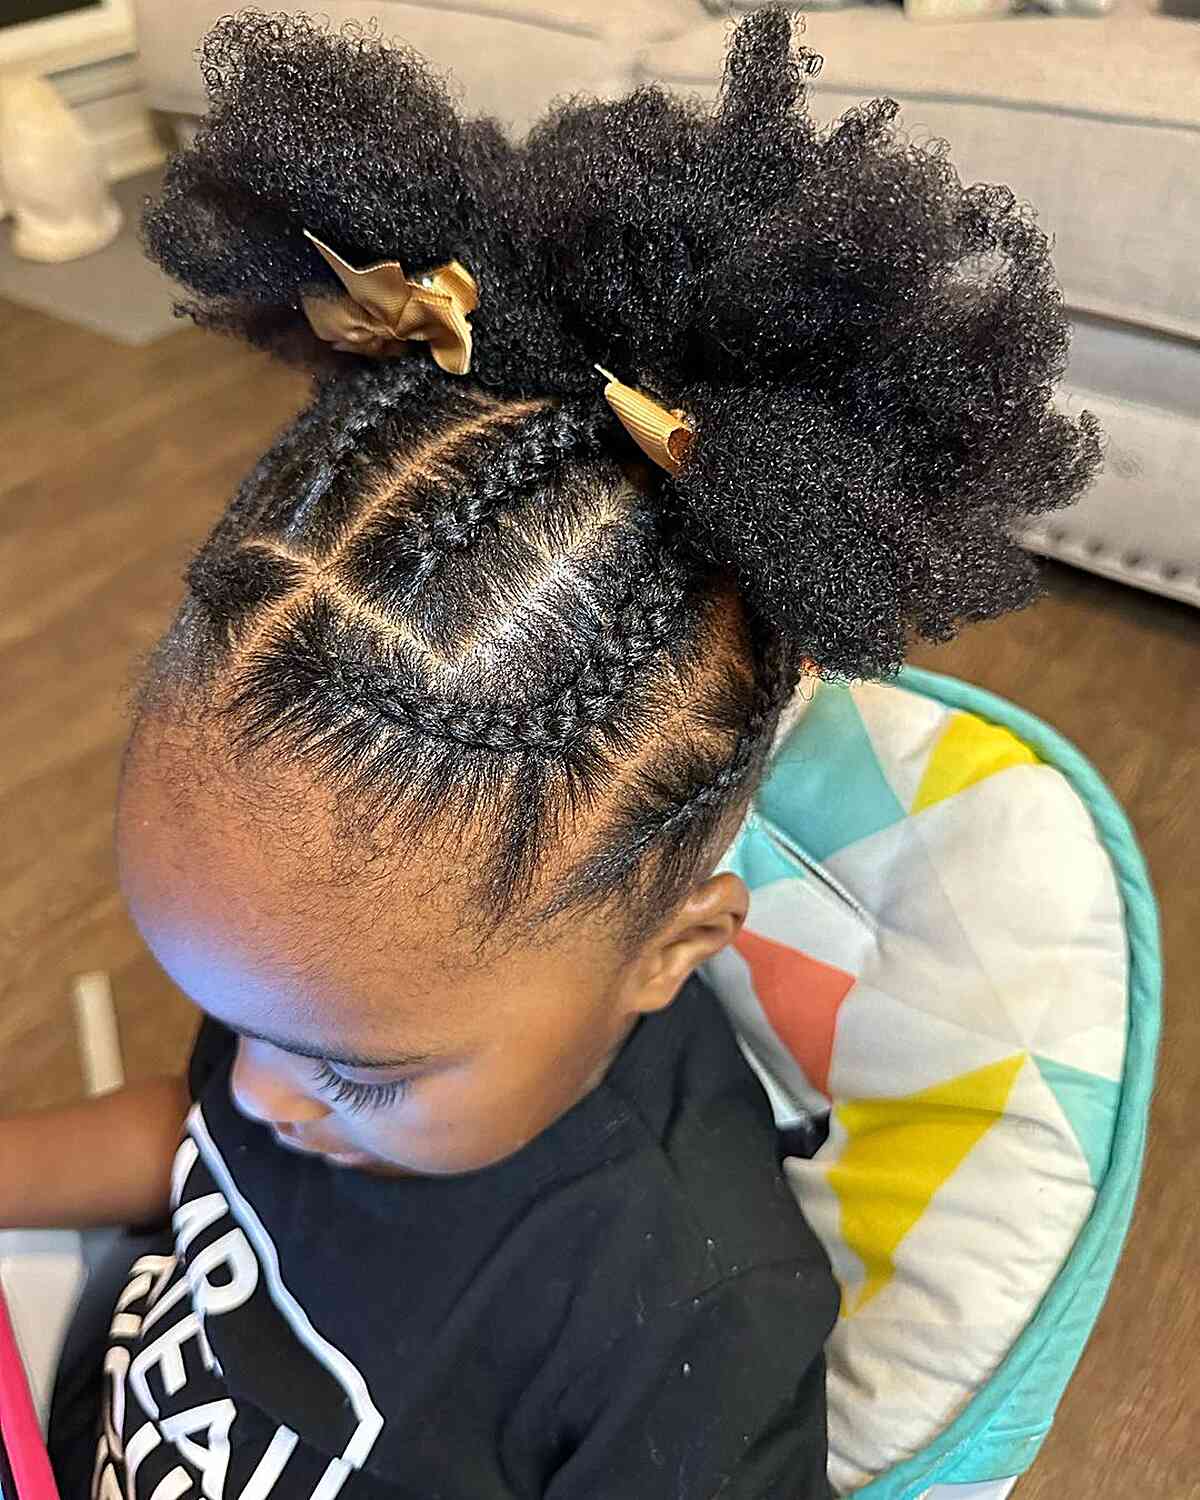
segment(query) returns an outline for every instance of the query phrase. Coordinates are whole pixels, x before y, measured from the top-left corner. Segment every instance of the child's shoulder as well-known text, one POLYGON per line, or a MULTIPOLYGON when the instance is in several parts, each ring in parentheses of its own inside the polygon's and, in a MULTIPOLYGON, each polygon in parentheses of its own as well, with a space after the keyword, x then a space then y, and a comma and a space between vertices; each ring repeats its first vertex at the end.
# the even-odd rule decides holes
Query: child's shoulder
POLYGON ((837 1316, 838 1292, 825 1255, 782 1175, 775 1127, 768 1102, 710 989, 696 981, 665 1016, 643 1023, 601 1087, 616 1101, 614 1148, 604 1165, 559 1183, 526 1226, 527 1269, 545 1296, 550 1268, 561 1278, 562 1299, 549 1362, 562 1392, 561 1412, 585 1424, 611 1401, 611 1392, 682 1379, 687 1410, 721 1409, 733 1399, 728 1380, 747 1379, 763 1411, 772 1410, 819 1354, 837 1316))
POLYGON ((782 1174, 776 1128, 765 1093, 743 1055, 717 999, 695 975, 670 1010, 643 1022, 601 1086, 613 1102, 614 1148, 602 1164, 562 1183, 549 1216, 574 1225, 576 1274, 589 1299, 604 1305, 609 1321, 637 1323, 653 1312, 708 1297, 717 1288, 741 1282, 752 1296, 755 1283, 781 1275, 824 1296, 831 1284, 827 1259, 782 1174))

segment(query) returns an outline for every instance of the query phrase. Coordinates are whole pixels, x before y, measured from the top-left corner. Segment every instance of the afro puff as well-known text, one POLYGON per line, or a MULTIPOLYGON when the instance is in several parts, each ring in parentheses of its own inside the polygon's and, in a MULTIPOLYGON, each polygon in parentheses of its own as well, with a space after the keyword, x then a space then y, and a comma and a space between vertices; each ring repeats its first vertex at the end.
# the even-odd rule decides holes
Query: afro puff
POLYGON ((1074 421, 1054 409, 1051 393, 1065 366, 1068 330, 1044 235, 1007 188, 961 185, 941 143, 909 145, 896 127, 896 104, 877 100, 820 130, 806 111, 806 89, 821 60, 793 42, 794 19, 773 9, 752 14, 733 30, 721 94, 713 108, 647 86, 617 100, 572 99, 558 105, 517 145, 490 119, 464 119, 419 57, 358 29, 334 35, 303 18, 246 13, 219 23, 202 50, 211 111, 191 148, 174 158, 143 229, 149 253, 193 294, 187 313, 336 380, 362 361, 316 341, 299 308, 302 294, 333 290, 332 274, 302 233, 306 228, 355 266, 393 257, 416 271, 457 258, 480 284, 470 381, 491 395, 602 401, 597 363, 687 413, 698 434, 688 462, 661 494, 696 553, 730 573, 748 606, 796 658, 812 657, 824 673, 872 678, 898 669, 911 635, 946 641, 963 622, 995 617, 1038 596, 1038 567, 1014 539, 1025 519, 1073 501, 1098 468, 1101 441, 1090 414, 1074 421))
POLYGON ((1098 465, 1099 438, 1090 416, 1073 423, 1051 405, 1068 334, 1043 236, 1005 188, 962 187, 940 146, 910 147, 896 132, 894 104, 876 101, 821 131, 806 112, 805 88, 818 66, 784 11, 758 11, 734 29, 722 91, 714 108, 646 87, 616 101, 566 100, 515 144, 491 120, 465 120, 418 56, 359 29, 333 33, 302 18, 246 13, 220 21, 202 50, 212 107, 192 146, 175 158, 144 224, 148 252, 192 294, 180 310, 314 372, 313 398, 252 471, 187 570, 185 601, 153 659, 141 705, 180 708, 226 756, 294 755, 332 789, 346 841, 396 850, 428 833, 466 881, 466 925, 482 944, 555 932, 555 917, 604 908, 605 930, 636 946, 725 848, 767 765, 781 714, 805 668, 830 677, 880 677, 898 668, 913 634, 936 640, 1036 597, 1037 567, 1014 539, 1024 518, 1072 501, 1098 465), (341 291, 306 230, 355 268, 396 259, 411 278, 456 259, 478 282, 470 375, 444 373, 417 341, 384 358, 341 351, 315 336, 301 299, 341 291), (685 414, 696 436, 676 474, 645 464, 606 404, 598 364, 685 414))

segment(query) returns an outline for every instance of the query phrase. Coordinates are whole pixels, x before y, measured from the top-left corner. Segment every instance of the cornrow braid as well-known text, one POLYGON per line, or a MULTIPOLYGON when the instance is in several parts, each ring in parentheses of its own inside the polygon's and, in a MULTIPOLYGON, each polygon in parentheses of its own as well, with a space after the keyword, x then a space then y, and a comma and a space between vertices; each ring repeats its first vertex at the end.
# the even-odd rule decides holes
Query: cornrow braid
POLYGON ((714 835, 723 829, 728 837, 730 810, 745 808, 767 765, 780 713, 795 683, 794 667, 768 644, 763 649, 762 672, 747 695, 725 681, 701 696, 698 717, 709 715, 713 727, 731 728, 728 719, 722 725, 722 707, 735 698, 742 707, 731 752, 725 741, 702 775, 670 758, 639 773, 632 796, 620 802, 607 833, 604 855, 581 869, 570 888, 554 895, 531 916, 531 925, 553 921, 567 911, 593 909, 606 901, 613 887, 633 887, 642 910, 668 910, 681 887, 712 852, 714 835))
MULTIPOLYGON (((659 483, 631 464, 601 406, 576 400, 499 400, 458 383, 421 378, 420 410, 368 368, 348 382, 322 382, 309 409, 273 449, 275 464, 259 467, 187 571, 190 623, 201 617, 206 638, 189 649, 209 670, 193 701, 206 701, 235 758, 288 754, 304 760, 353 805, 360 839, 388 823, 396 837, 413 837, 447 817, 474 814, 494 830, 495 847, 475 889, 481 930, 526 920, 548 829, 616 798, 639 830, 633 860, 614 863, 604 847, 591 848, 555 893, 559 911, 597 904, 629 892, 632 867, 655 859, 654 824, 678 854, 683 823, 712 832, 750 764, 738 727, 761 736, 760 722, 743 701, 756 682, 743 663, 721 667, 731 648, 715 624, 716 578, 690 546, 659 483), (695 691, 695 722, 672 752, 671 793, 664 801, 662 779, 624 769, 652 754, 656 735, 695 691)), ((690 878, 676 857, 652 904, 626 902, 618 928, 635 940, 690 878)))
POLYGON ((633 938, 685 892, 761 776, 778 716, 808 657, 829 677, 876 677, 896 670, 913 635, 936 641, 1037 598, 1038 567, 1016 540, 1028 519, 1076 499, 1101 461, 1097 423, 1054 410, 1052 391, 1065 366, 1068 327, 1044 235, 1007 188, 961 183, 940 141, 913 146, 896 127, 896 105, 877 100, 820 129, 805 96, 820 59, 796 44, 788 15, 764 6, 732 30, 727 73, 714 107, 649 86, 620 99, 561 102, 518 144, 490 120, 466 120, 420 59, 368 32, 336 33, 305 18, 247 13, 220 20, 203 47, 211 108, 191 147, 175 156, 143 226, 149 253, 187 289, 183 312, 312 371, 313 400, 253 471, 189 568, 181 611, 155 655, 142 701, 209 715, 232 756, 299 755, 345 797, 348 833, 479 826, 479 929, 550 907, 533 892, 540 860, 555 837, 572 851, 552 897, 558 914, 612 901, 633 938), (469 377, 444 375, 424 349, 375 361, 335 350, 306 321, 305 298, 341 291, 305 229, 356 267, 394 257, 413 273, 458 259, 478 282, 469 377), (684 410, 696 437, 677 475, 648 472, 603 403, 596 364, 684 410))
POLYGON ((569 757, 595 732, 615 725, 638 677, 650 671, 654 658, 668 652, 679 635, 685 597, 678 563, 656 576, 644 569, 631 574, 627 595, 612 615, 611 628, 594 637, 578 671, 547 696, 520 703, 438 697, 416 655, 402 646, 383 671, 362 665, 361 644, 348 635, 327 602, 316 598, 288 621, 289 640, 277 637, 259 647, 247 663, 226 712, 238 722, 240 742, 248 749, 263 745, 277 734, 286 716, 285 735, 301 748, 311 734, 319 733, 331 707, 345 717, 355 715, 449 744, 498 753, 569 757))
POLYGON ((429 545, 441 552, 468 550, 484 527, 495 524, 502 512, 523 496, 538 493, 553 480, 569 460, 587 460, 601 452, 602 437, 609 424, 601 408, 595 402, 551 403, 526 419, 497 446, 485 470, 463 486, 439 492, 428 527, 429 545))

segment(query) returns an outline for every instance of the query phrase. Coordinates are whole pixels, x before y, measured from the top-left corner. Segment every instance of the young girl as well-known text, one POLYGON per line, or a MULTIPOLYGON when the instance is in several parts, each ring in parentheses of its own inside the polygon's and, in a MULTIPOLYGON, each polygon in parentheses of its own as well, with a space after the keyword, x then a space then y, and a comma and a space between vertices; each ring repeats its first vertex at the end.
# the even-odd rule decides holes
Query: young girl
POLYGON ((51 1436, 65 1498, 568 1500, 812 1498, 826 1495, 822 1349, 837 1307, 828 1264, 782 1180, 770 1108, 696 968, 739 933, 748 891, 719 865, 763 773, 778 724, 805 671, 853 678, 893 672, 912 633, 934 640, 1035 598, 1036 567, 1012 538, 1023 518, 1072 500, 1097 465, 1097 433, 1051 408, 1067 336, 1043 237, 1003 188, 962 188, 939 146, 905 146, 883 101, 818 131, 803 104, 817 58, 793 46, 788 18, 767 11, 737 27, 716 111, 646 88, 618 102, 567 101, 516 147, 488 120, 463 120, 417 58, 362 35, 330 35, 301 20, 250 14, 221 22, 203 49, 212 112, 145 219, 149 252, 194 294, 188 313, 315 371, 313 400, 256 466, 188 569, 182 607, 149 664, 124 769, 117 830, 123 892, 151 950, 207 1015, 185 1082, 150 1084, 67 1114, 8 1124, 7 1219, 172 1226, 125 1261, 94 1342, 75 1329, 51 1436))

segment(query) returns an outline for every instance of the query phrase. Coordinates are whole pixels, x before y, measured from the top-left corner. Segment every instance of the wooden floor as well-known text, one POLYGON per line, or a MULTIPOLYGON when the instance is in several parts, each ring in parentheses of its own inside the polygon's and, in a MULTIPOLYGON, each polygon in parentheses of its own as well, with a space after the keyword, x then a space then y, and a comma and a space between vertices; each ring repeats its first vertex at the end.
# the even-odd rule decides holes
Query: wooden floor
MULTIPOLYGON (((189 329, 142 350, 119 347, 96 335, 0 301, 0 1083, 0 1107, 68 1100, 81 1090, 68 997, 71 976, 98 967, 114 976, 129 1072, 138 1076, 180 1065, 193 1015, 142 948, 115 892, 111 820, 127 683, 177 597, 179 571, 231 492, 302 394, 298 381, 239 348, 189 329)), ((1129 811, 1146 851, 1162 904, 1168 980, 1166 1037, 1146 1174, 1135 1226, 1111 1298, 1043 1455, 1018 1493, 1024 1500, 1200 1500, 1200 1027, 1200 748, 1200 613, 1070 569, 1054 567, 1046 603, 914 657, 918 663, 962 676, 1023 704, 1073 739, 1095 763, 1129 811)))

